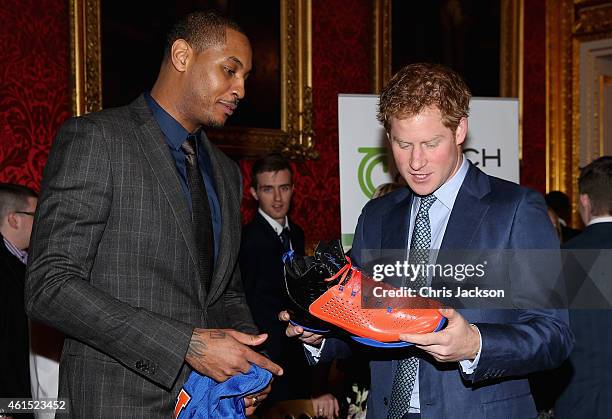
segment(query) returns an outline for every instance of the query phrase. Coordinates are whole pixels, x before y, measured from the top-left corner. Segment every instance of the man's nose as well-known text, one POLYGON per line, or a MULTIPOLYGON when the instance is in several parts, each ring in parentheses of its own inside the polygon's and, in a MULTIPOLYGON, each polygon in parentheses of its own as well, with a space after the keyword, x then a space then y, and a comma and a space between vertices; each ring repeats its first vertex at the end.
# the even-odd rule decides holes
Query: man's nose
POLYGON ((236 98, 236 99, 240 99, 244 98, 246 92, 245 91, 245 82, 243 78, 239 77, 238 78, 237 77, 233 86, 232 93, 236 98))
POLYGON ((413 170, 419 170, 426 165, 427 161, 426 157, 422 150, 418 147, 414 147, 411 154, 410 159, 410 165, 413 170))
POLYGON ((279 201, 281 200, 281 193, 279 189, 275 188, 274 191, 274 200, 279 201))

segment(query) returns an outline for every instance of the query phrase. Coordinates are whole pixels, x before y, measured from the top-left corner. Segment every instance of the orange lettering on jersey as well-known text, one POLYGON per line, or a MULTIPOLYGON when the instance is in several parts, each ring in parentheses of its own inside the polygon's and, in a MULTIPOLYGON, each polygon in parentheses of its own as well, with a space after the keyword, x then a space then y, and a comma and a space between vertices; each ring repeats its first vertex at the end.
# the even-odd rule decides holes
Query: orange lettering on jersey
POLYGON ((190 401, 191 397, 185 390, 186 389, 181 389, 181 390, 177 398, 177 401, 174 412, 174 419, 177 419, 180 413, 187 405, 190 401))

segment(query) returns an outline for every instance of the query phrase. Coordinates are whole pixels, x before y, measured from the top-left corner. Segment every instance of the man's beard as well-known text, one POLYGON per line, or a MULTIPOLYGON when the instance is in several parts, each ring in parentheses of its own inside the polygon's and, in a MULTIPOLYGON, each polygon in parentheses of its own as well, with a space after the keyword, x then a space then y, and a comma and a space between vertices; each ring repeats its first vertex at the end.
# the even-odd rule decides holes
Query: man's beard
POLYGON ((214 119, 213 117, 209 116, 205 122, 204 121, 204 126, 215 129, 223 128, 225 124, 226 120, 222 121, 221 122, 214 119))

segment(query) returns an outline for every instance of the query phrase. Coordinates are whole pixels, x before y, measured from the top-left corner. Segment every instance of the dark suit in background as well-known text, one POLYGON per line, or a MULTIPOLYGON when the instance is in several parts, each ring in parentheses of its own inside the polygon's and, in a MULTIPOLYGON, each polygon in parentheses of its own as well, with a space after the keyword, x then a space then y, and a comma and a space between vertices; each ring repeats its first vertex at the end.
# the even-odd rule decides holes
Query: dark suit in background
POLYGON ((580 230, 569 227, 568 226, 560 225, 560 239, 561 243, 564 243, 572 239, 581 233, 581 231, 580 230))
POLYGON ((185 358, 194 327, 207 328, 229 328, 256 333, 244 296, 238 267, 241 185, 238 167, 202 135, 201 143, 210 160, 222 217, 219 251, 209 292, 202 282, 197 263, 197 251, 189 207, 181 186, 178 173, 163 134, 143 96, 129 105, 71 119, 61 128, 53 144, 44 174, 41 196, 33 232, 26 297, 29 314, 34 318, 48 323, 67 334, 60 365, 60 396, 69 399, 73 417, 170 417, 180 389, 190 371, 185 358))
MULTIPOLYGON (((240 258, 240 265, 247 301, 256 324, 260 331, 268 333, 268 339, 264 344, 265 349, 271 359, 283 366, 285 372, 283 376, 275 378, 275 382, 269 397, 271 401, 304 398, 310 397, 308 376, 303 375, 308 367, 304 359, 302 345, 294 339, 287 338, 284 323, 278 320, 278 314, 288 306, 282 258, 284 251, 282 243, 277 233, 264 217, 257 211, 251 222, 243 228, 240 258)), ((299 226, 289 220, 290 236, 292 247, 297 254, 304 255, 304 232, 299 226)))
POLYGON ((25 265, 6 248, 3 236, 0 234, 0 293, 2 297, 0 303, 0 398, 27 398, 31 397, 29 362, 28 320, 26 315, 24 303, 24 293, 25 265))
MULTIPOLYGON (((565 387, 555 406, 555 417, 563 419, 574 419, 579 418, 600 419, 612 417, 612 336, 610 329, 612 322, 612 310, 598 310, 576 309, 569 312, 571 329, 574 333, 576 339, 573 352, 558 374, 565 374, 565 387)), ((612 222, 603 222, 588 225, 582 233, 562 246, 566 249, 612 249, 612 222)), ((568 278, 569 281, 579 280, 582 278, 568 278)))

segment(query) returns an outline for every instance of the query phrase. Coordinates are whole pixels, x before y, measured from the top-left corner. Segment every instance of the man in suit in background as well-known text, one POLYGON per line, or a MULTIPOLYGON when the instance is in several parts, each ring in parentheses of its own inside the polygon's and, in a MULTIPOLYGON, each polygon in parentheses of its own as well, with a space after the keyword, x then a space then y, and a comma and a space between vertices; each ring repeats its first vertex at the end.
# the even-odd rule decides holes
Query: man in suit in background
MULTIPOLYGON (((351 252, 353 263, 361 267, 368 266, 367 249, 392 250, 431 249, 454 250, 532 249, 559 248, 558 240, 547 217, 545 204, 539 194, 509 182, 486 175, 466 159, 461 150, 467 133, 470 93, 464 81, 453 71, 435 64, 411 64, 400 70, 383 90, 380 98, 378 118, 386 130, 396 165, 410 189, 400 189, 367 203, 359 219, 351 252)), ((567 356, 572 346, 572 337, 564 310, 526 309, 461 309, 445 308, 440 311, 448 320, 446 328, 437 333, 401 335, 401 339, 416 344, 404 350, 392 351, 380 349, 371 363, 371 384, 367 408, 368 418, 528 418, 537 414, 526 375, 532 372, 557 367, 567 356)), ((322 336, 305 332, 301 327, 288 325, 286 333, 291 336, 301 336, 302 341, 316 347, 310 350, 314 359, 327 360, 347 353, 347 346, 341 339, 326 339, 321 350, 322 336)), ((554 298, 553 290, 535 283, 544 298, 554 298)), ((287 320, 287 312, 280 317, 287 320)))
POLYGON ((277 320, 277 313, 287 307, 287 298, 282 257, 285 252, 292 250, 298 254, 304 255, 304 234, 302 229, 290 220, 287 214, 290 208, 293 191, 292 171, 289 164, 280 154, 271 154, 255 162, 252 168, 252 178, 250 192, 258 203, 258 209, 251 222, 243 228, 240 258, 240 265, 247 301, 257 327, 268 332, 269 336, 264 346, 271 359, 285 366, 285 375, 276 381, 275 386, 270 395, 270 400, 285 400, 293 398, 303 398, 307 395, 292 397, 304 384, 291 381, 296 378, 302 382, 302 377, 290 372, 299 365, 290 365, 286 362, 296 355, 295 347, 301 350, 299 343, 286 337, 283 325, 277 320))
MULTIPOLYGON (((283 358, 284 348, 288 341, 284 333, 284 327, 277 321, 278 312, 287 306, 287 295, 282 257, 285 252, 292 250, 300 255, 304 255, 304 231, 287 216, 293 194, 293 181, 290 165, 280 154, 271 154, 256 161, 253 165, 250 193, 259 205, 254 217, 242 230, 242 243, 240 251, 240 269, 247 301, 258 329, 269 332, 269 337, 264 346, 273 360, 279 361, 283 358)), ((288 389, 278 387, 271 392, 277 395, 286 393, 288 389)))
MULTIPOLYGON (((310 378, 313 368, 309 367, 303 355, 302 345, 297 341, 286 337, 283 324, 278 321, 278 313, 288 306, 288 296, 286 290, 282 257, 285 252, 291 250, 300 255, 304 255, 304 233, 300 226, 291 221, 288 216, 294 189, 293 184, 293 174, 289 162, 279 154, 275 153, 264 156, 253 164, 250 193, 258 203, 258 210, 251 222, 243 228, 240 263, 246 298, 255 322, 259 329, 267 331, 269 336, 265 344, 265 349, 272 360, 284 366, 284 374, 276 380, 269 397, 270 402, 296 399, 313 398, 314 411, 326 417, 338 413, 338 401, 320 385, 311 387, 310 378)), ((329 369, 322 365, 322 374, 329 369)))
MULTIPOLYGON (((608 332, 612 321, 612 313, 609 307, 601 306, 600 309, 587 310, 582 307, 569 312, 571 330, 575 333, 576 342, 567 364, 569 372, 569 379, 555 406, 555 418, 608 418, 612 416, 612 374, 610 364, 612 357, 612 335, 608 332)), ((607 256, 603 256, 609 260, 612 245, 612 156, 605 156, 597 159, 582 169, 578 180, 579 194, 579 209, 581 217, 586 227, 583 232, 565 244, 563 249, 607 249, 607 256)), ((585 271, 574 273, 568 270, 568 281, 583 282, 585 271)), ((586 261, 587 255, 583 252, 577 252, 576 257, 586 261)), ((612 273, 608 269, 604 274, 608 282, 612 273)), ((595 258, 596 252, 591 255, 595 258)))
MULTIPOLYGON (((27 259, 33 220, 37 204, 37 194, 32 190, 21 185, 2 183, 0 189, 0 292, 2 299, 0 306, 0 398, 31 398, 29 359, 29 334, 28 321, 24 305, 24 285, 27 259)), ((15 417, 33 417, 33 415, 19 416, 15 417)))
MULTIPOLYGON (((251 348, 264 342, 266 335, 257 335, 243 292, 238 265, 240 222, 241 182, 237 165, 210 143, 202 127, 222 127, 245 94, 245 81, 253 65, 249 40, 235 23, 212 13, 198 12, 186 16, 170 30, 159 75, 153 89, 125 107, 106 110, 66 121, 56 137, 44 172, 39 210, 34 224, 31 256, 25 290, 28 315, 46 322, 67 334, 60 366, 60 397, 68 398, 71 417, 171 417, 178 393, 192 369, 219 382, 250 369, 252 362, 280 375, 281 368, 251 348)), ((248 415, 270 389, 244 399, 248 415)))

